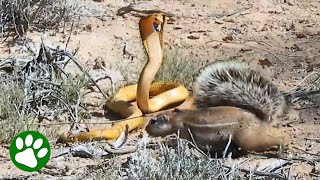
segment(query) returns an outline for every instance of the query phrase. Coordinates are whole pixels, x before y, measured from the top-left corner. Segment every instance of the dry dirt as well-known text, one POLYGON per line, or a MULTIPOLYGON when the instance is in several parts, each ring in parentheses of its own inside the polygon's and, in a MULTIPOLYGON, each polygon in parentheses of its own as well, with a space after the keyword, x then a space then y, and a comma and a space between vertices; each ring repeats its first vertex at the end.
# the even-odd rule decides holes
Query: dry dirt
MULTIPOLYGON (((245 1, 235 0, 216 1, 208 0, 199 1, 189 0, 182 1, 174 0, 153 1, 136 1, 136 8, 143 9, 158 9, 177 15, 165 26, 165 44, 167 48, 174 46, 179 47, 190 60, 202 65, 218 60, 224 60, 234 58, 246 60, 263 67, 268 75, 272 76, 272 80, 282 90, 287 91, 297 86, 306 75, 319 69, 320 65, 320 0, 303 0, 299 1, 291 0, 249 0, 245 1)), ((80 46, 77 56, 82 64, 92 68, 96 59, 102 60, 106 65, 106 73, 112 76, 117 86, 122 86, 121 82, 122 77, 120 72, 112 68, 117 62, 128 67, 128 71, 134 70, 134 66, 142 66, 145 61, 137 24, 139 19, 134 12, 117 17, 116 12, 119 8, 126 6, 127 2, 116 0, 106 0, 101 2, 85 1, 85 3, 89 6, 104 9, 106 16, 102 17, 87 17, 82 19, 78 27, 72 35, 69 45, 70 50, 80 46)), ((292 176, 298 179, 316 179, 320 177, 319 167, 320 141, 305 139, 320 138, 320 115, 319 107, 305 107, 305 105, 297 105, 300 115, 300 120, 289 124, 285 127, 293 139, 289 152, 289 156, 309 159, 309 161, 300 160, 292 161, 292 167, 291 172, 292 176)), ((49 165, 41 175, 36 173, 36 177, 50 178, 57 177, 71 178, 83 170, 85 166, 96 163, 100 160, 71 157, 64 160, 53 160, 48 164, 57 169, 52 170, 49 165)), ((31 175, 18 170, 13 166, 8 158, 8 147, 4 146, 0 148, 0 176, 6 176, 31 175)), ((45 43, 50 44, 66 43, 69 34, 60 32, 53 35, 49 32, 41 33, 34 31, 26 36, 36 44, 40 42, 40 37, 44 37, 45 43)), ((14 52, 18 45, 14 44, 0 44, 1 57, 7 57, 9 52, 14 52)), ((63 147, 52 144, 54 148, 52 156, 56 155, 63 147)), ((110 83, 100 84, 104 88, 110 88, 110 83)), ((132 79, 138 78, 136 72, 132 71, 132 79)), ((98 120, 102 121, 106 118, 97 117, 93 121, 98 120)), ((301 83, 301 86, 306 86, 308 81, 301 83)), ((98 111, 103 112, 102 108, 98 111)))

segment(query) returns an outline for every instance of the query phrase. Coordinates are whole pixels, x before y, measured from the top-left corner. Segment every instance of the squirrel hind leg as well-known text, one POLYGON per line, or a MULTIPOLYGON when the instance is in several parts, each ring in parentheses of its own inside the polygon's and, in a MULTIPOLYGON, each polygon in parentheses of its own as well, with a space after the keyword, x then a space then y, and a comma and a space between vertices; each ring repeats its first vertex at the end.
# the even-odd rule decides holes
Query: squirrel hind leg
POLYGON ((250 151, 261 152, 270 150, 274 147, 278 147, 278 156, 282 156, 283 154, 284 146, 288 144, 290 140, 289 136, 286 134, 282 134, 276 133, 280 130, 273 128, 269 126, 260 126, 262 127, 247 128, 249 127, 242 129, 238 130, 234 135, 234 140, 237 145, 243 150, 246 151, 250 151))

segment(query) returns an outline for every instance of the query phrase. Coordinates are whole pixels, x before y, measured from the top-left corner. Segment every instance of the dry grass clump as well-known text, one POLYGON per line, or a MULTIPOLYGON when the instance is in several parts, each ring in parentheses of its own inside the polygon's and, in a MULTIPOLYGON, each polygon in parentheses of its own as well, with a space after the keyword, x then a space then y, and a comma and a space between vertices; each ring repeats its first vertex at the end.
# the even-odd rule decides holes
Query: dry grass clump
MULTIPOLYGON (((320 69, 318 69, 317 72, 317 76, 315 80, 311 83, 312 87, 311 87, 315 93, 310 96, 311 101, 316 104, 319 105, 320 105, 320 69)), ((319 53, 319 57, 320 59, 320 55, 319 53)))
POLYGON ((122 74, 123 80, 124 82, 118 85, 117 88, 116 93, 118 90, 118 89, 124 86, 128 85, 137 84, 140 76, 140 74, 145 64, 133 62, 127 63, 126 64, 121 62, 122 61, 119 61, 115 63, 115 70, 120 72, 121 76, 122 74))
POLYGON ((18 133, 24 130, 38 129, 43 120, 49 121, 58 120, 68 120, 72 122, 80 122, 81 118, 85 115, 84 94, 85 90, 91 85, 88 77, 83 69, 83 74, 74 75, 64 72, 64 67, 71 61, 65 52, 58 49, 50 48, 42 44, 36 57, 27 57, 23 58, 15 57, 1 61, 4 65, 0 65, 0 136, 2 142, 7 142, 18 133), (62 118, 67 117, 67 119, 62 118))
POLYGON ((34 115, 30 114, 31 107, 29 106, 25 100, 25 96, 23 90, 17 81, 11 79, 7 78, 1 80, 0 87, 0 126, 0 142, 8 142, 18 133, 25 130, 30 130, 36 128, 31 125, 34 119, 34 115))
POLYGON ((238 171, 228 172, 226 168, 223 167, 220 160, 212 159, 199 158, 188 148, 186 143, 181 143, 181 145, 174 148, 170 148, 162 144, 162 149, 156 154, 150 150, 143 148, 134 153, 128 162, 128 166, 125 170, 126 174, 129 179, 196 179, 235 179, 240 178, 238 171))
POLYGON ((293 92, 294 97, 294 101, 299 103, 300 105, 308 107, 311 105, 312 107, 313 105, 318 106, 320 103, 320 71, 316 71, 309 74, 300 82, 298 86, 291 90, 295 90, 295 92, 293 92), (300 85, 303 84, 305 85, 300 85))
POLYGON ((320 73, 319 71, 317 79, 314 81, 313 86, 314 91, 316 91, 318 92, 310 96, 310 98, 313 103, 320 104, 320 73))
POLYGON ((96 179, 106 180, 125 179, 121 176, 121 172, 122 170, 120 161, 117 161, 115 157, 113 158, 111 158, 100 164, 95 166, 93 166, 87 169, 84 174, 80 174, 78 178, 76 179, 89 179, 87 180, 96 179))
POLYGON ((62 24, 69 21, 75 16, 74 11, 77 7, 75 3, 71 3, 66 0, 0 0, 0 35, 7 37, 9 35, 15 35, 22 36, 32 27, 38 29, 51 29, 56 28, 62 24))
POLYGON ((142 179, 140 180, 147 179, 185 179, 189 180, 198 179, 241 179, 241 172, 236 168, 231 169, 223 166, 223 162, 222 160, 199 157, 192 152, 193 150, 189 148, 187 142, 183 141, 180 141, 179 146, 171 147, 159 142, 155 150, 148 148, 144 137, 144 140, 139 142, 138 149, 137 151, 129 155, 127 162, 121 165, 120 161, 116 161, 117 158, 112 158, 103 164, 90 169, 86 173, 86 179, 142 179))
POLYGON ((174 146, 169 145, 165 142, 156 141, 156 143, 150 143, 151 140, 155 142, 154 138, 150 138, 146 134, 137 142, 137 150, 133 153, 122 155, 110 155, 105 161, 93 166, 87 167, 84 173, 80 175, 78 179, 124 179, 155 180, 159 179, 178 180, 192 180, 197 179, 201 180, 212 179, 226 180, 255 179, 287 179, 288 171, 276 168, 273 170, 259 171, 242 169, 242 164, 245 161, 233 161, 230 159, 223 158, 219 159, 209 157, 204 155, 191 146, 189 141, 177 138, 174 146))
POLYGON ((87 87, 88 81, 82 76, 73 77, 69 76, 68 78, 61 80, 61 84, 59 88, 59 91, 54 88, 50 87, 46 89, 38 90, 32 92, 27 90, 22 86, 21 82, 15 81, 11 78, 7 77, 8 78, 1 77, 0 90, 0 142, 9 142, 17 133, 27 130, 39 130, 39 128, 36 124, 44 118, 52 119, 64 114, 72 113, 75 118, 81 118, 82 112, 84 112, 83 108, 79 107, 83 99, 84 94, 80 93, 82 89, 87 87), (78 111, 76 116, 75 111, 78 111), (36 99, 31 99, 30 97, 34 98, 36 99), (74 109, 78 107, 78 110, 74 109))
MULTIPOLYGON (((154 82, 162 81, 169 82, 174 82, 179 83, 191 90, 192 84, 200 67, 194 62, 189 59, 187 55, 183 54, 181 50, 177 47, 174 48, 169 50, 169 49, 164 51, 164 55, 162 64, 157 74, 156 74, 154 82)), ((132 84, 137 84, 140 75, 143 68, 146 65, 142 63, 127 64, 121 63, 117 63, 116 66, 124 78, 125 82, 125 85, 132 84)), ((142 62, 147 63, 146 60, 142 62)))
POLYGON ((157 74, 155 78, 157 82, 158 81, 164 81, 180 83, 181 84, 189 89, 191 89, 192 85, 192 81, 193 82, 200 67, 194 62, 190 59, 189 59, 187 55, 183 54, 181 50, 177 47, 175 47, 169 51, 165 51, 164 58, 163 63, 157 74))

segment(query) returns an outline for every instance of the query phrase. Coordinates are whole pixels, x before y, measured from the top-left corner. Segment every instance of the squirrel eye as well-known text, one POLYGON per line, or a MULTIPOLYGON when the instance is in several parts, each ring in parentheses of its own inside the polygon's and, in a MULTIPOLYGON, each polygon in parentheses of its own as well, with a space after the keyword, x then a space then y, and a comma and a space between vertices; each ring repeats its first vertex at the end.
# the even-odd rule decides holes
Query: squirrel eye
POLYGON ((151 125, 157 124, 156 123, 157 120, 155 119, 151 119, 150 122, 151 125))
POLYGON ((149 124, 152 125, 161 124, 159 125, 166 124, 168 122, 168 118, 164 115, 159 115, 161 116, 158 116, 154 118, 150 119, 149 124))

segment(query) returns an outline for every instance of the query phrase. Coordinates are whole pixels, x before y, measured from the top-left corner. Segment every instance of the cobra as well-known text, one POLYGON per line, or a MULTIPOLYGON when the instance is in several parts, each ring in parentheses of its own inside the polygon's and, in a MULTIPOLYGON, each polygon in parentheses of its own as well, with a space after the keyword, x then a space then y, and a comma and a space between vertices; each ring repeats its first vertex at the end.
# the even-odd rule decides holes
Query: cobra
POLYGON ((154 13, 140 19, 139 24, 140 35, 147 57, 147 62, 142 71, 139 78, 138 84, 127 86, 120 89, 111 100, 106 102, 107 107, 125 119, 122 121, 114 123, 111 127, 107 127, 102 129, 93 129, 88 132, 82 132, 72 137, 68 137, 66 141, 87 141, 93 139, 115 139, 119 137, 121 133, 125 130, 127 126, 129 132, 136 129, 144 127, 148 121, 143 115, 158 112, 162 110, 178 106, 182 108, 188 107, 192 104, 193 98, 189 94, 188 90, 185 87, 178 83, 170 82, 153 82, 155 76, 162 64, 163 58, 163 31, 166 20, 165 13, 154 13))

